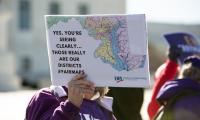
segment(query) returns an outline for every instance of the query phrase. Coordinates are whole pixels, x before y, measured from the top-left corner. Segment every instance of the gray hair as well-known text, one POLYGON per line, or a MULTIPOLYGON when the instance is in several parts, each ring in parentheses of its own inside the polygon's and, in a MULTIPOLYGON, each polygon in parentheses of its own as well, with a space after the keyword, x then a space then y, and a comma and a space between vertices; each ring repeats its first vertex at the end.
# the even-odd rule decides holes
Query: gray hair
POLYGON ((104 97, 105 95, 105 93, 106 95, 109 90, 108 87, 95 87, 95 93, 99 92, 100 96, 100 97, 104 97))
POLYGON ((179 78, 180 79, 185 78, 189 78, 198 82, 200 82, 200 69, 195 67, 193 67, 191 63, 187 63, 182 66, 178 79, 179 78))

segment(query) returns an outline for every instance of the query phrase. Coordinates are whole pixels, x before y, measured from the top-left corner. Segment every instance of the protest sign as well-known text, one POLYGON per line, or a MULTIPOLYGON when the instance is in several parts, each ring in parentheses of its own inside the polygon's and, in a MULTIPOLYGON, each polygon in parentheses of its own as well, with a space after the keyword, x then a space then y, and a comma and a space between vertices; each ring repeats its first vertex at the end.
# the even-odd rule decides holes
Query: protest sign
POLYGON ((49 60, 51 76, 51 80, 53 85, 67 85, 68 80, 71 80, 74 75, 83 72, 87 74, 88 79, 95 83, 96 86, 104 86, 127 87, 145 87, 149 86, 149 66, 147 48, 147 36, 145 16, 146 15, 140 14, 136 15, 94 15, 78 16, 56 15, 46 15, 45 18, 46 25, 47 41, 49 60))
POLYGON ((183 53, 179 58, 179 60, 182 64, 184 60, 184 59, 191 55, 198 54, 200 54, 200 47, 199 42, 197 37, 189 33, 180 32, 178 33, 173 33, 165 34, 164 36, 167 41, 168 42, 170 46, 176 46, 182 48, 183 52, 183 53))

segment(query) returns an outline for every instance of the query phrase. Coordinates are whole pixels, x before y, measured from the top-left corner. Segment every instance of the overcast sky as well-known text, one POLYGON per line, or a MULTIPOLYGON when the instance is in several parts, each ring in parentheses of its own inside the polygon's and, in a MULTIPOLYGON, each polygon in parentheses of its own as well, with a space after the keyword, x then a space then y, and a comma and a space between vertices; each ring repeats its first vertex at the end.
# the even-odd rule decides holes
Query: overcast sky
POLYGON ((126 0, 127 9, 127 13, 145 13, 147 18, 147 21, 157 22, 172 23, 191 24, 200 24, 200 0, 126 0))

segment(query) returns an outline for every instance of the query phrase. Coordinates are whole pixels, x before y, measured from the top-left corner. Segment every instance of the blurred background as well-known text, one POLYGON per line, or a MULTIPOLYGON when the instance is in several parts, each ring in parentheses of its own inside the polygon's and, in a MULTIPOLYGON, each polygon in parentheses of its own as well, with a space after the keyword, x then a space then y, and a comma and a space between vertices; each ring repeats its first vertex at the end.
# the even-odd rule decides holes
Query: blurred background
MULTIPOLYGON (((168 45, 162 35, 165 33, 178 32, 188 32, 200 37, 200 1, 198 0, 124 0, 0 0, 0 107, 1 105, 0 113, 5 113, 0 116, 0 120, 12 120, 10 119, 20 120, 24 118, 25 110, 29 100, 36 90, 42 87, 46 87, 51 84, 50 79, 49 67, 46 43, 46 36, 44 19, 44 15, 55 14, 75 15, 84 14, 136 14, 141 13, 146 15, 148 34, 149 53, 151 77, 153 78, 154 71, 166 60, 166 52, 168 45)), ((148 103, 148 99, 150 95, 151 88, 147 88, 145 94, 145 103, 148 103)), ((145 106, 142 113, 145 116, 145 106)), ((153 84, 153 80, 151 80, 151 87, 153 84)))

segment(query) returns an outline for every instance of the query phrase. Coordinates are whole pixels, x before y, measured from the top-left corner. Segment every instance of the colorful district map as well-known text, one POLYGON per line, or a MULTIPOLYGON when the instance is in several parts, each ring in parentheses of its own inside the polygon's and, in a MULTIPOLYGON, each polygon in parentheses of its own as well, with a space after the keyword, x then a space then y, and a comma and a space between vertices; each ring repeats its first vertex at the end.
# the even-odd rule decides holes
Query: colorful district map
POLYGON ((49 28, 53 25, 58 23, 59 21, 66 22, 67 22, 71 19, 75 19, 80 23, 83 28, 84 29, 88 31, 89 36, 93 37, 96 40, 100 40, 101 44, 98 46, 94 52, 94 57, 99 58, 105 63, 106 63, 110 64, 113 68, 119 71, 124 71, 122 70, 129 71, 139 68, 143 68, 145 63, 146 57, 146 55, 136 55, 132 53, 131 52, 129 46, 130 46, 128 42, 129 40, 128 35, 128 31, 126 17, 124 16, 111 16, 107 17, 103 16, 97 16, 93 17, 91 16, 73 17, 59 16, 55 17, 47 16, 47 27, 49 28))

